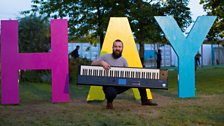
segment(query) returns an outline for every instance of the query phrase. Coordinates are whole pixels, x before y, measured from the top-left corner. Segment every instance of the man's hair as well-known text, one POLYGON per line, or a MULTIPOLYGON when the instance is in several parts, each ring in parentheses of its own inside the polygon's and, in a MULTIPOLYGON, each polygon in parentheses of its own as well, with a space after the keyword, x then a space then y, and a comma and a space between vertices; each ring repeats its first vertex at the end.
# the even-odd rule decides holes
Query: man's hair
POLYGON ((120 39, 116 39, 113 43, 117 42, 121 42, 123 47, 123 43, 120 39))

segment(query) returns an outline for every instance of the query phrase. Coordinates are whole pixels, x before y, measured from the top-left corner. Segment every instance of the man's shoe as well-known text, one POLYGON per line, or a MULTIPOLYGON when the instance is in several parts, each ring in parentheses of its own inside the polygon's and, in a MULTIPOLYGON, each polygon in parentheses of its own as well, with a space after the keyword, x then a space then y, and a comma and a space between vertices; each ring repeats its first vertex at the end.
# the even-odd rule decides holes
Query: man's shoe
POLYGON ((142 101, 142 105, 157 106, 159 104, 155 103, 154 104, 151 100, 147 100, 143 102, 142 101))
POLYGON ((106 109, 113 109, 113 104, 111 103, 107 103, 106 109))

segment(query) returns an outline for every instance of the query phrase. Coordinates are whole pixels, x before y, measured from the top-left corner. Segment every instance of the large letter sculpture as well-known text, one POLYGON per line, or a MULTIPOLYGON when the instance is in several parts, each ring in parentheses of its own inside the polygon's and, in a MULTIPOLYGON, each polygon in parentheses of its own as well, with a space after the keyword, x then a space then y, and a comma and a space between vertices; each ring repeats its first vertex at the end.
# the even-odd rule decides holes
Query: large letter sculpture
MULTIPOLYGON (((114 41, 114 40, 118 39, 122 40, 124 45, 124 49, 122 54, 126 59, 129 65, 129 67, 142 67, 142 66, 136 46, 132 33, 129 23, 127 18, 121 17, 118 18, 114 17, 115 18, 110 18, 110 19, 107 31, 102 48, 101 52, 101 56, 103 54, 112 53, 112 45, 114 41)), ((87 99, 87 101, 96 100, 104 100, 105 98, 104 94, 102 90, 102 87, 96 86, 91 86, 87 99)), ((134 95, 136 99, 140 99, 140 96, 138 90, 135 88, 133 88, 134 95)), ((151 93, 149 89, 147 89, 147 95, 149 99, 152 99, 151 93)))
POLYGON ((185 37, 181 30, 178 26, 176 22, 173 17, 169 16, 155 16, 155 18, 171 44, 176 53, 178 57, 178 71, 179 75, 178 77, 179 81, 178 88, 178 96, 182 98, 191 97, 195 96, 195 65, 194 58, 197 52, 210 29, 216 18, 215 16, 202 16, 198 18, 197 19, 195 23, 187 37, 185 37))
POLYGON ((22 69, 23 70, 37 70, 48 69, 52 71, 52 102, 65 102, 69 101, 68 76, 68 57, 67 24, 67 20, 51 20, 51 52, 47 53, 19 53, 18 42, 18 21, 1 21, 1 50, 2 86, 2 95, 1 104, 19 104, 19 97, 18 70, 22 69))

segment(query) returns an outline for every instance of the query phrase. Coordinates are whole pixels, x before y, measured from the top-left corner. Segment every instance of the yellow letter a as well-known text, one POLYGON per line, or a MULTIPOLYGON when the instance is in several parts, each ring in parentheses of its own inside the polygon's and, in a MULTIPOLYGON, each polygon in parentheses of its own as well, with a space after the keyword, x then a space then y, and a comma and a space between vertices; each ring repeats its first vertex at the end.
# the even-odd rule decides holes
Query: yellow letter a
MULTIPOLYGON (((142 66, 138 52, 132 33, 128 20, 126 17, 112 17, 110 19, 107 31, 102 48, 100 55, 101 53, 101 55, 109 53, 112 53, 112 45, 114 41, 114 40, 119 39, 123 42, 124 46, 123 52, 122 55, 127 60, 129 67, 138 67, 142 68, 142 66)), ((101 86, 91 86, 89 92, 87 99, 87 101, 96 100, 104 100, 105 98, 103 91, 101 86)), ((133 88, 133 92, 136 99, 140 99, 139 90, 138 92, 137 88, 133 88)), ((149 89, 147 89, 147 93, 148 99, 152 99, 152 97, 151 93, 149 89)))

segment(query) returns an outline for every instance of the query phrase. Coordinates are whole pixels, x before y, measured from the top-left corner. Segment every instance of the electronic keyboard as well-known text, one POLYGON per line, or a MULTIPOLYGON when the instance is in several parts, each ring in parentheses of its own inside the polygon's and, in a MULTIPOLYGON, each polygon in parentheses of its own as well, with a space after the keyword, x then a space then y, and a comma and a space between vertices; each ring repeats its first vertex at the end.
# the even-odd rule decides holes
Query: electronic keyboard
POLYGON ((81 65, 79 68, 78 76, 77 80, 77 84, 81 85, 85 85, 106 86, 121 86, 137 88, 142 87, 147 88, 164 89, 168 89, 168 79, 167 81, 168 74, 168 70, 153 69, 141 68, 120 67, 111 67, 110 70, 106 70, 101 66, 93 66, 81 65))

